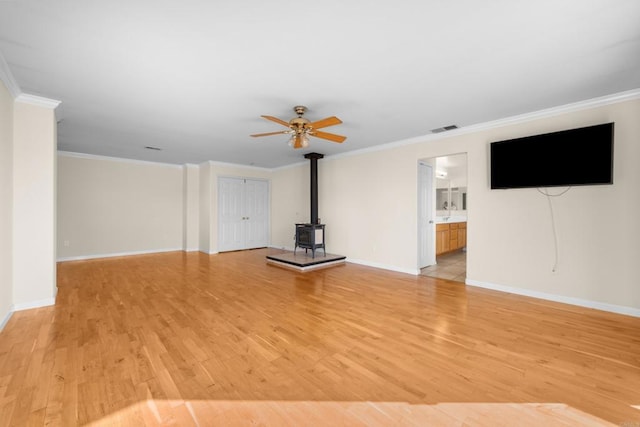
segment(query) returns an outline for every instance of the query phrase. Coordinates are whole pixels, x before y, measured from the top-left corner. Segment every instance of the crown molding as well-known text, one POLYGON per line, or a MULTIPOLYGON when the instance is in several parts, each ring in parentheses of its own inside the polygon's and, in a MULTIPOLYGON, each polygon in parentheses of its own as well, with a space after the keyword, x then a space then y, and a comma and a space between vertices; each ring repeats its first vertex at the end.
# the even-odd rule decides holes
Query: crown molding
POLYGON ((22 93, 15 98, 15 101, 36 106, 41 107, 47 108, 55 110, 61 103, 61 101, 34 95, 26 94, 22 93))
POLYGON ((604 106, 628 101, 640 99, 640 88, 630 90, 621 92, 577 102, 496 120, 468 126, 464 126, 454 130, 436 134, 428 134, 388 143, 383 144, 373 147, 333 155, 325 156, 329 159, 335 159, 345 157, 386 150, 413 144, 436 141, 453 137, 502 127, 560 115, 604 106))
POLYGON ((210 159, 207 163, 211 166, 225 167, 234 168, 239 168, 253 170, 270 172, 274 169, 269 168, 251 165, 247 165, 231 163, 211 160, 210 159))
POLYGON ((604 106, 633 100, 640 99, 640 88, 617 93, 595 98, 536 111, 483 123, 462 128, 468 132, 460 132, 459 134, 474 132, 502 127, 508 125, 517 124, 560 115, 604 106))
MULTIPOLYGON (((309 162, 305 161, 301 161, 295 163, 281 166, 272 168, 271 170, 274 171, 279 171, 297 167, 304 166, 309 164, 309 162)), ((327 155, 324 157, 326 158, 334 157, 335 156, 327 155)))
POLYGON ((57 152, 59 156, 75 158, 98 160, 111 161, 147 165, 151 165, 168 167, 173 168, 182 169, 184 165, 179 165, 171 163, 156 162, 150 161, 122 158, 107 156, 65 151, 59 150, 57 152))
POLYGON ((0 51, 0 81, 2 81, 11 95, 15 100, 22 93, 19 86, 15 80, 7 63, 4 57, 0 51))
POLYGON ((60 107, 61 101, 43 97, 23 93, 15 79, 2 53, 0 51, 0 81, 2 81, 14 99, 14 101, 51 109, 56 110, 56 120, 60 122, 63 118, 60 107))

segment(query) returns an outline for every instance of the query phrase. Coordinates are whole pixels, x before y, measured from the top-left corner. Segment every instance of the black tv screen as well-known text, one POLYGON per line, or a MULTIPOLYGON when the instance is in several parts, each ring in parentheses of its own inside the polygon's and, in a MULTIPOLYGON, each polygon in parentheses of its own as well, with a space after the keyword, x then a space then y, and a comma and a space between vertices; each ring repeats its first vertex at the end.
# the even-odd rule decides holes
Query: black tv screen
POLYGON ((490 171, 491 189, 525 188, 594 185, 613 184, 613 158, 614 122, 603 124, 495 142, 490 144, 490 171))

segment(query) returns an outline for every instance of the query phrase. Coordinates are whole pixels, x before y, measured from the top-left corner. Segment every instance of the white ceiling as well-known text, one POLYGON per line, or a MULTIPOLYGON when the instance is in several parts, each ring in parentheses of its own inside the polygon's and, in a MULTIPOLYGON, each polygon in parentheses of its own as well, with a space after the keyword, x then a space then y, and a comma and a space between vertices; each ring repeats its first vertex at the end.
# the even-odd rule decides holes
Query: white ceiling
POLYGON ((303 161, 303 154, 313 151, 331 155, 429 134, 431 129, 453 124, 462 127, 633 89, 640 88, 640 0, 463 0, 339 1, 247 0, 243 1, 89 0, 4 0, 0 2, 0 50, 22 92, 62 101, 58 140, 60 150, 117 157, 182 164, 209 160, 267 167, 276 167, 303 161), (282 126, 259 117, 267 114, 289 121, 295 105, 308 106, 307 117, 313 121, 336 114, 344 123, 323 130, 347 136, 343 145, 312 137, 309 149, 294 150, 286 145, 286 134, 252 139, 248 134, 284 130, 282 126), (162 151, 147 150, 145 146, 160 147, 162 151))

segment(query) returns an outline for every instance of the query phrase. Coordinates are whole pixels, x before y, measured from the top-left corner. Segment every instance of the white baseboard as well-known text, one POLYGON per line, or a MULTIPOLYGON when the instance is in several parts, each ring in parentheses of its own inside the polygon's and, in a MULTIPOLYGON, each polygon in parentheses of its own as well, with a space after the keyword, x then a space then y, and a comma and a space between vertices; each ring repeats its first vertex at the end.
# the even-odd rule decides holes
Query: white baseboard
POLYGON ((269 245, 268 248, 283 250, 288 251, 294 251, 294 248, 292 247, 287 247, 279 246, 269 245))
POLYGON ((55 305, 55 301, 57 293, 57 286, 54 291, 54 297, 50 298, 22 303, 14 304, 10 307, 8 312, 5 316, 0 323, 0 331, 2 331, 12 316, 14 312, 19 311, 55 305))
POLYGON ((159 253, 179 251, 183 251, 183 248, 167 248, 163 249, 159 249, 139 251, 123 252, 116 253, 98 254, 85 255, 69 257, 61 257, 57 258, 57 262, 73 261, 103 258, 117 257, 124 256, 141 255, 159 253))
POLYGON ((352 263, 388 270, 396 272, 408 274, 416 276, 419 275, 420 271, 419 269, 406 269, 391 265, 361 260, 349 258, 347 258, 346 261, 352 263))
POLYGON ((13 307, 13 311, 19 311, 36 308, 55 305, 55 297, 51 297, 53 298, 48 298, 40 300, 26 302, 22 303, 14 304, 13 307))
POLYGON ((214 255, 220 253, 217 251, 211 251, 197 250, 200 252, 204 254, 210 255, 214 255))
POLYGON ((2 331, 10 319, 13 313, 13 309, 11 308, 4 318, 0 323, 0 332, 2 331))
POLYGON ((541 292, 518 288, 478 281, 470 279, 466 279, 465 283, 468 285, 504 292, 525 296, 562 303, 589 308, 636 317, 640 317, 640 309, 632 307, 622 306, 577 298, 541 292))

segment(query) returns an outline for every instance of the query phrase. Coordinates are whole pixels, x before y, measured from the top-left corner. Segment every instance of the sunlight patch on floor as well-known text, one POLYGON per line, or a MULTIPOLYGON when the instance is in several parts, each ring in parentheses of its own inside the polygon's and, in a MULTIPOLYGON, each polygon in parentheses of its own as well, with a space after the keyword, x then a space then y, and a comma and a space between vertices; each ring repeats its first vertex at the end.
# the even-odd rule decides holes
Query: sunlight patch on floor
POLYGON ((302 425, 325 426, 341 425, 346 426, 432 425, 443 426, 511 426, 516 424, 521 427, 557 426, 578 425, 582 427, 595 426, 612 426, 616 425, 561 403, 466 403, 410 404, 402 402, 336 402, 314 401, 273 401, 157 400, 149 399, 112 413, 87 425, 98 427, 115 425, 122 426, 163 426, 167 425, 190 426, 222 425, 229 426, 298 426, 302 425))

